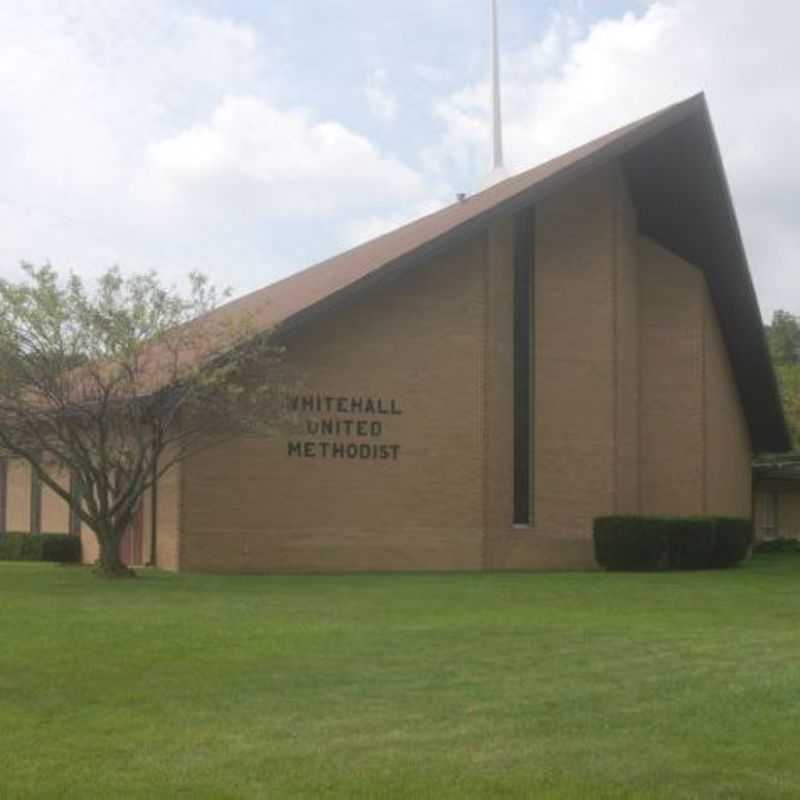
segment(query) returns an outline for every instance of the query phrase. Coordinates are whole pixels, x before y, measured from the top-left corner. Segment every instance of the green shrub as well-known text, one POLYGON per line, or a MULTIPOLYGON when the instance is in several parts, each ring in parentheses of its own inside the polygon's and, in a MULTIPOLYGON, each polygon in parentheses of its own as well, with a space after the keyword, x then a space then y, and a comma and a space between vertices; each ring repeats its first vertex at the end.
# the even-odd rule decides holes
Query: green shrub
POLYGON ((699 570, 734 567, 747 557, 754 536, 752 523, 749 519, 704 517, 674 517, 615 516, 598 518, 594 522, 594 537, 595 557, 599 565, 610 570, 652 570, 665 567, 678 570, 699 570))
POLYGON ((800 539, 782 537, 759 542, 754 545, 753 552, 756 554, 777 554, 800 553, 800 539))
POLYGON ((752 521, 748 519, 719 517, 715 521, 715 528, 716 538, 712 563, 713 568, 731 568, 745 560, 753 547, 754 535, 754 529, 752 521))
POLYGON ((61 534, 43 534, 39 537, 42 541, 42 561, 61 563, 81 563, 81 541, 79 536, 73 536, 61 534))
POLYGON ((81 563, 81 545, 80 538, 63 534, 38 534, 12 533, 0 534, 0 561, 42 561, 62 563, 81 563))
POLYGON ((668 543, 668 561, 671 569, 682 570, 703 570, 711 568, 715 551, 716 537, 716 529, 715 520, 710 518, 670 518, 665 520, 668 543))
POLYGON ((664 565, 667 551, 667 540, 664 521, 660 519, 629 516, 598 517, 594 522, 594 537, 595 557, 600 566, 613 571, 656 570, 664 565))
POLYGON ((5 561, 41 561, 41 543, 38 538, 28 534, 16 533, 8 533, 4 534, 0 534, 0 560, 5 561))

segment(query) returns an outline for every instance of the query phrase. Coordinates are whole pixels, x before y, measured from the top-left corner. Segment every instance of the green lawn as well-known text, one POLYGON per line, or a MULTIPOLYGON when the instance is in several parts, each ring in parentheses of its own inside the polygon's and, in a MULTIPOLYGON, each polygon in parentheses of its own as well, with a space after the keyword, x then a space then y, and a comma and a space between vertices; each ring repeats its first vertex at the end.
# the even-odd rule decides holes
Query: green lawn
POLYGON ((0 564, 0 798, 426 798, 797 798, 800 794, 800 558, 763 557, 737 571, 699 574, 416 575, 279 578, 219 578, 145 574, 140 580, 107 585, 80 568, 0 564))

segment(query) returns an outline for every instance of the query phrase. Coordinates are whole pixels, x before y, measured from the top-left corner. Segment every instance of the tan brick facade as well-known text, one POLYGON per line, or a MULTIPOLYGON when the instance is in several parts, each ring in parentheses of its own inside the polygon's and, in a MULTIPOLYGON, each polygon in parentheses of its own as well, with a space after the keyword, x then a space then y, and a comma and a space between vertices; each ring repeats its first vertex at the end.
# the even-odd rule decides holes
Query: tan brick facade
MULTIPOLYGON (((530 369, 532 408, 530 526, 513 527, 514 363, 513 312, 514 246, 511 216, 496 218, 485 231, 418 266, 362 292, 345 305, 295 331, 286 342, 291 365, 305 378, 300 396, 318 398, 315 409, 298 409, 295 429, 269 438, 244 439, 201 453, 169 473, 158 488, 157 562, 162 568, 214 572, 323 572, 373 570, 460 570, 592 567, 591 520, 610 513, 750 515, 750 447, 744 416, 703 272, 638 233, 636 213, 622 169, 615 161, 537 203, 535 211, 532 295, 533 345, 530 369)), ((26 480, 15 464, 9 470, 9 522, 26 523, 26 480)), ((144 507, 144 558, 150 559, 150 497, 144 507)), ((84 533, 85 560, 96 556, 92 540, 84 533)))
POLYGON ((298 570, 480 569, 482 562, 482 426, 485 294, 485 240, 472 242, 374 292, 362 300, 294 336, 287 343, 293 365, 305 379, 302 394, 349 398, 380 398, 388 406, 393 400, 400 414, 301 413, 297 432, 271 440, 243 440, 201 455, 184 464, 180 562, 183 568, 239 571, 298 570), (400 447, 397 457, 384 460, 289 456, 289 442, 313 444, 318 452, 322 441, 350 447, 371 444, 400 447), (307 427, 330 421, 360 420, 381 425, 381 436, 313 435, 307 427))
POLYGON ((647 514, 716 514, 749 517, 751 506, 751 447, 746 424, 711 298, 701 271, 651 241, 640 240, 640 266, 642 282, 641 382, 642 468, 642 511, 647 514))
POLYGON ((31 519, 30 515, 31 501, 31 480, 30 469, 26 463, 19 461, 10 461, 7 470, 7 508, 5 526, 6 530, 13 532, 26 532, 31 530, 31 519))
MULTIPOLYGON (((70 514, 68 505, 62 498, 46 485, 42 485, 41 494, 41 530, 45 533, 65 533, 69 531, 70 514)), ((69 492, 70 479, 68 472, 50 469, 51 475, 65 491, 69 492)))
POLYGON ((640 246, 641 306, 642 311, 641 340, 642 511, 647 514, 697 514, 703 512, 705 501, 704 426, 705 421, 704 404, 705 381, 704 366, 705 296, 702 272, 652 242, 642 238, 640 246))
POLYGON ((493 222, 487 233, 319 321, 288 343, 292 361, 307 374, 309 394, 396 398, 404 414, 387 422, 384 441, 401 444, 399 460, 385 463, 288 458, 286 440, 236 442, 184 464, 180 567, 190 570, 235 571, 301 571, 447 569, 536 569, 592 566, 591 525, 595 515, 610 513, 726 513, 748 516, 750 448, 743 416, 701 272, 638 235, 635 212, 621 170, 614 164, 538 205, 535 218, 535 269, 532 298, 535 331, 531 373, 533 404, 531 527, 513 527, 513 231, 510 217, 493 222))

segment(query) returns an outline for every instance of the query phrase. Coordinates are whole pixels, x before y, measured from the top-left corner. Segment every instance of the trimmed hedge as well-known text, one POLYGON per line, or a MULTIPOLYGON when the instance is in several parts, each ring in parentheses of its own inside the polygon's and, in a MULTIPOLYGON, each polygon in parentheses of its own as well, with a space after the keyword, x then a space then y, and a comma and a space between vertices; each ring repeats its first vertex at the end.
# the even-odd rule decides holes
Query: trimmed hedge
POLYGON ((0 561, 38 561, 62 563, 81 563, 81 544, 80 537, 63 534, 40 534, 6 533, 0 535, 0 561))
POLYGON ((731 568, 736 566, 744 560, 752 550, 754 543, 754 527, 752 521, 747 519, 718 517, 715 521, 716 542, 712 562, 712 568, 731 568))
POLYGON ((610 570, 634 571, 641 570, 654 570, 662 567, 666 554, 666 528, 663 520, 654 518, 630 517, 619 516, 597 518, 594 522, 594 535, 595 557, 599 565, 610 570))
POLYGON ((667 533, 668 565, 671 569, 684 570, 703 570, 711 568, 716 544, 716 526, 713 519, 703 518, 673 518, 666 521, 667 533))
POLYGON ((751 520, 734 518, 696 517, 681 518, 626 516, 598 517, 594 523, 595 558, 600 566, 613 571, 645 571, 658 569, 699 570, 734 567, 747 557, 753 543, 753 528, 751 520))

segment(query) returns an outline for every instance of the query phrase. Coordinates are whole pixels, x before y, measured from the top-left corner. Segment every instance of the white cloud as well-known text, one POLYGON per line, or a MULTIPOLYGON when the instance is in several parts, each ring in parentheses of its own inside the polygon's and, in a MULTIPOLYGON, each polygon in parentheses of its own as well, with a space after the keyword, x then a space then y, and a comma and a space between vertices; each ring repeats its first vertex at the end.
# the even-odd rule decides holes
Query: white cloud
MULTIPOLYGON (((599 22, 584 30, 578 17, 556 16, 543 38, 525 50, 507 54, 504 64, 505 137, 509 164, 519 170, 545 160, 607 131, 705 89, 720 140, 763 308, 788 307, 800 311, 800 276, 796 255, 800 250, 800 226, 794 198, 800 181, 800 163, 794 144, 800 134, 800 107, 794 101, 800 69, 800 54, 795 41, 800 9, 792 1, 776 0, 766 9, 746 0, 667 0, 650 3, 641 13, 599 22)), ((441 141, 424 154, 429 168, 445 173, 454 170, 471 174, 476 182, 486 171, 490 127, 488 86, 480 83, 439 99, 433 109, 443 127, 441 141)))
MULTIPOLYGON (((117 261, 127 269, 161 267, 173 278, 197 267, 240 289, 255 288, 307 263, 451 201, 455 191, 477 188, 488 169, 488 86, 479 83, 439 97, 465 70, 482 69, 483 56, 467 43, 430 39, 430 52, 416 48, 410 64, 392 61, 389 47, 376 52, 362 30, 340 30, 334 69, 311 68, 291 25, 297 6, 278 0, 252 22, 201 13, 198 0, 28 0, 0 4, 0 274, 22 259, 45 260, 91 272, 117 261), (380 121, 380 145, 354 128, 365 106, 380 121), (385 65, 360 86, 364 63, 385 65)), ((586 14, 603 5, 562 0, 542 37, 504 55, 505 138, 511 167, 525 168, 701 89, 707 90, 763 306, 800 309, 800 217, 795 200, 800 171, 794 143, 800 136, 800 106, 795 101, 800 62, 795 33, 800 23, 800 6, 788 0, 773 0, 766 6, 750 0, 630 0, 631 14, 588 24, 586 14)), ((454 0, 436 0, 425 12, 449 21, 458 8, 454 0)), ((230 1, 226 13, 251 13, 248 3, 230 1)), ((315 52, 331 38, 321 35, 310 46, 315 52)), ((532 12, 516 10, 518 21, 532 12)))
POLYGON ((430 84, 443 83, 453 80, 453 75, 451 71, 435 65, 423 63, 414 64, 411 70, 415 77, 422 81, 430 84))
POLYGON ((208 192, 212 202, 217 203, 223 197, 242 206, 257 205, 262 212, 277 217, 285 216, 302 217, 361 209, 407 201, 423 194, 425 186, 420 175, 394 158, 383 156, 370 141, 335 122, 319 122, 306 110, 281 110, 258 98, 245 96, 225 98, 208 121, 152 146, 149 152, 150 161, 158 177, 193 204, 198 201, 198 192, 208 192))
POLYGON ((398 110, 398 101, 388 88, 387 83, 387 73, 383 70, 377 70, 372 75, 364 91, 370 110, 375 117, 384 122, 390 122, 396 118, 398 110))
POLYGON ((127 269, 159 268, 173 279, 196 267, 240 289, 261 286, 327 252, 340 239, 323 233, 324 221, 347 214, 368 216, 421 200, 425 188, 422 176, 336 120, 319 120, 311 110, 281 106, 272 96, 272 84, 284 85, 261 33, 244 23, 201 15, 187 6, 151 0, 32 0, 24 4, 0 4, 0 228, 0 273, 9 273, 21 259, 52 262, 91 274, 115 262, 127 269), (299 223, 314 217, 319 236, 310 240, 299 223))
POLYGON ((341 247, 349 248, 378 237, 427 215, 434 213, 456 199, 445 200, 443 194, 437 198, 430 198, 416 204, 410 205, 396 212, 383 215, 371 215, 361 218, 355 219, 344 226, 340 240, 341 247))
POLYGON ((258 49, 256 32, 247 26, 180 12, 151 0, 32 0, 23 4, 0 4, 0 172, 0 214, 3 224, 0 240, 0 270, 7 273, 22 259, 45 260, 91 273, 118 261, 130 269, 160 266, 183 273, 192 266, 209 267, 212 255, 207 248, 192 249, 197 239, 192 229, 173 229, 168 238, 169 221, 154 218, 152 197, 142 196, 138 191, 149 139, 190 118, 223 88, 247 84, 262 67, 263 51, 258 49))

